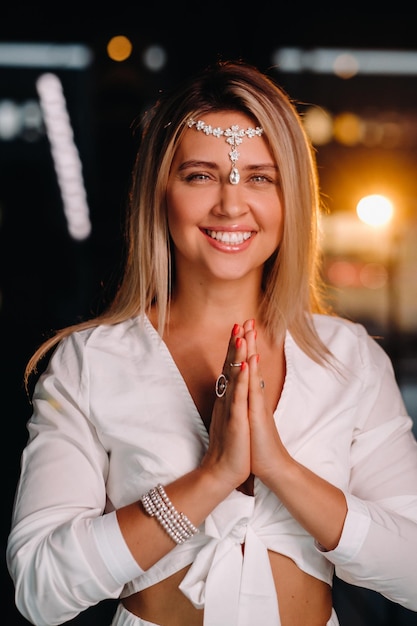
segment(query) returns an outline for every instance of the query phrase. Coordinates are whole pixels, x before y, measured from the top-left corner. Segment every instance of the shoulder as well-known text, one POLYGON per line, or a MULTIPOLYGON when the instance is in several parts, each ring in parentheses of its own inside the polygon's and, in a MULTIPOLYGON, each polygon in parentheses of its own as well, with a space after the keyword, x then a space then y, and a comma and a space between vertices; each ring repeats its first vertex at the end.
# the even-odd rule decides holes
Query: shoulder
POLYGON ((110 359, 132 357, 139 352, 143 351, 148 352, 152 343, 152 335, 150 331, 150 322, 144 317, 133 317, 114 324, 102 324, 85 329, 74 331, 60 341, 51 358, 52 363, 59 362, 61 366, 67 363, 72 366, 77 362, 93 361, 97 365, 110 359))
POLYGON ((313 314, 313 321, 315 328, 321 339, 325 340, 334 337, 356 337, 366 335, 368 334, 364 326, 361 324, 336 315, 318 314, 313 314))
POLYGON ((357 365, 357 367, 374 365, 386 367, 391 367, 389 357, 379 342, 379 338, 371 336, 363 324, 349 320, 343 317, 321 314, 314 314, 313 321, 316 330, 320 338, 336 358, 343 362, 357 365))

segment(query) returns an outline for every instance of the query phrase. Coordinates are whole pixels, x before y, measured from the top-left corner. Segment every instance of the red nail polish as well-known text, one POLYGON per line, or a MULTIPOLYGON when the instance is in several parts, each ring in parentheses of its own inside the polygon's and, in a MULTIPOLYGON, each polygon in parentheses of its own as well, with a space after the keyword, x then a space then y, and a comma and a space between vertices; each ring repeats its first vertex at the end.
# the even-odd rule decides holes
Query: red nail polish
POLYGON ((248 365, 246 361, 242 361, 240 369, 241 369, 241 371, 245 370, 247 366, 248 365))
POLYGON ((234 324, 232 332, 232 335, 235 336, 238 334, 239 330, 239 324, 235 323, 237 324, 234 324))
POLYGON ((236 338, 236 344, 235 342, 236 348, 240 348, 240 347, 242 343, 242 339, 243 338, 240 337, 236 338))

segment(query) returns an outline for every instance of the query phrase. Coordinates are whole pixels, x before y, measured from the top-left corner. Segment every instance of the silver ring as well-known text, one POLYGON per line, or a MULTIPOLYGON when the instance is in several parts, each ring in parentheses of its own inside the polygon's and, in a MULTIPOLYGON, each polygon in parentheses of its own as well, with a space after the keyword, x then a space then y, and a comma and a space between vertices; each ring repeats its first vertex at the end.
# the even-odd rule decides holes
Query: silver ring
POLYGON ((241 367, 242 363, 243 362, 232 362, 228 364, 230 365, 228 366, 233 367, 241 367))
POLYGON ((226 377, 223 373, 221 373, 216 380, 215 389, 216 396, 219 398, 223 397, 225 395, 228 383, 228 381, 226 377))

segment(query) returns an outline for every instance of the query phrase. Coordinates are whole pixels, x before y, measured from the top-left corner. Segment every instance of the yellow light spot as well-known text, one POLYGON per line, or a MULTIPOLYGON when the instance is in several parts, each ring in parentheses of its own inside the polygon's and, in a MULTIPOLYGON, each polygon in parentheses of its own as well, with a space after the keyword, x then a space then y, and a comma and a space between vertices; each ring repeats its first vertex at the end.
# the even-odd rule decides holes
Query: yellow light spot
POLYGON ((120 35, 111 38, 107 45, 107 52, 109 57, 113 60, 119 62, 124 61, 130 57, 132 50, 132 45, 130 40, 126 36, 120 35))
POLYGON ((337 141, 347 146, 354 146, 359 142, 362 132, 362 125, 360 119, 355 114, 348 112, 337 115, 334 121, 333 133, 337 141))
POLYGON ((316 145, 323 145, 331 141, 333 129, 332 128, 332 118, 328 111, 322 108, 314 107, 310 107, 306 112, 304 116, 304 127, 312 142, 316 145))
POLYGON ((362 198, 357 204, 356 211, 359 218, 365 223, 375 227, 385 226, 392 218, 394 210, 392 203, 389 199, 382 195, 374 194, 362 198))

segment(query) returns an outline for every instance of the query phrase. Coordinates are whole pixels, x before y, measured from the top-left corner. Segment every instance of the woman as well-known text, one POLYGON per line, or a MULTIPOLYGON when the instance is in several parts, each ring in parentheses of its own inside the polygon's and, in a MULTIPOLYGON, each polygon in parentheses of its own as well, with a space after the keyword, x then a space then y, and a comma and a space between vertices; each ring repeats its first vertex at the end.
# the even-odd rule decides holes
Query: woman
POLYGON ((112 626, 210 626, 319 626, 339 624, 330 598, 333 573, 350 583, 372 589, 413 610, 417 610, 415 555, 417 551, 417 445, 387 356, 361 326, 327 313, 321 301, 317 267, 318 182, 313 154, 294 105, 272 80, 244 62, 217 63, 160 100, 145 119, 138 157, 134 168, 128 223, 128 254, 123 278, 110 309, 97 318, 60 331, 37 351, 27 366, 27 377, 54 347, 47 369, 37 383, 7 553, 18 609, 36 626, 61 624, 105 598, 121 598, 112 626))

